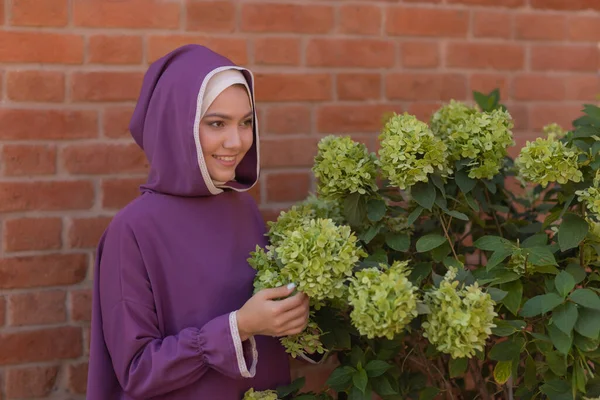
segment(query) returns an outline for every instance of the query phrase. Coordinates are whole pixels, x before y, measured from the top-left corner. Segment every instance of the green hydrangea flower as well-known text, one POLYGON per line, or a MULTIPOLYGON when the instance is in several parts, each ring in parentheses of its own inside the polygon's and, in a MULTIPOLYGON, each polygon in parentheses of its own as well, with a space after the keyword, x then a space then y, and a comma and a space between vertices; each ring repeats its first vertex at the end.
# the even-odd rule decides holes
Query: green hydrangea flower
POLYGON ((469 159, 468 170, 468 177, 475 179, 491 179, 500 172, 504 164, 504 159, 507 155, 507 148, 515 143, 511 131, 514 125, 511 115, 505 110, 497 109, 490 112, 483 112, 474 107, 470 107, 462 103, 453 100, 435 112, 430 121, 431 128, 435 135, 443 139, 448 146, 451 160, 456 161, 463 159, 469 159))
POLYGON ((481 291, 477 284, 459 288, 459 282, 455 281, 457 270, 451 267, 438 288, 428 291, 425 296, 425 302, 431 311, 427 316, 427 321, 422 324, 424 330, 423 334, 440 352, 449 354, 454 358, 469 358, 475 355, 476 350, 483 351, 487 339, 491 334, 491 330, 494 326, 493 319, 497 315, 494 310, 495 303, 488 294, 481 291))
POLYGON ((338 201, 319 197, 311 193, 306 199, 299 204, 298 206, 311 210, 311 218, 315 218, 332 219, 337 224, 344 224, 345 222, 343 215, 342 205, 338 201))
POLYGON ((350 315, 353 324, 358 330, 360 334, 366 336, 370 339, 377 337, 386 337, 391 340, 398 334, 418 315, 417 308, 417 290, 408 279, 407 261, 395 261, 389 269, 385 264, 381 264, 382 270, 373 267, 357 271, 349 286, 349 302, 353 309, 350 315))
POLYGON ((543 127, 543 132, 546 133, 548 138, 555 139, 559 139, 565 136, 567 132, 561 126, 556 123, 552 123, 543 127))
POLYGON ((256 391, 252 388, 245 393, 243 400, 279 400, 277 392, 273 390, 261 391, 256 391))
POLYGON ((317 191, 320 196, 327 199, 335 199, 344 198, 348 195, 353 193, 368 194, 376 191, 377 167, 375 163, 376 157, 374 153, 370 153, 365 145, 354 141, 349 137, 342 137, 330 135, 320 140, 318 147, 318 152, 315 158, 315 163, 312 169, 318 181, 317 191))
POLYGON ((563 143, 550 137, 548 139, 538 138, 533 142, 528 141, 515 161, 515 165, 519 171, 521 179, 538 184, 545 188, 550 182, 557 182, 564 185, 567 181, 579 182, 583 180, 583 176, 578 167, 578 157, 581 151, 575 147, 568 147, 563 143))
POLYGON ((402 115, 395 114, 387 121, 379 138, 381 146, 379 152, 379 159, 377 163, 381 168, 383 174, 394 185, 403 190, 409 188, 418 182, 428 182, 428 174, 434 173, 437 169, 445 174, 451 173, 447 166, 447 146, 440 139, 433 135, 426 123, 420 121, 414 116, 406 113, 402 115))
POLYGON ((348 226, 338 226, 330 219, 315 219, 305 222, 297 228, 289 232, 287 236, 281 240, 274 250, 278 260, 282 266, 281 273, 288 282, 296 282, 299 291, 306 293, 310 298, 316 301, 340 297, 344 294, 344 283, 352 274, 353 267, 366 253, 359 247, 357 238, 348 226))
POLYGON ((528 271, 533 271, 533 264, 527 260, 527 256, 523 250, 524 249, 517 249, 511 256, 507 264, 507 268, 520 275, 524 275, 528 271))
POLYGON ((596 185, 587 188, 583 190, 576 191, 575 193, 578 197, 578 202, 583 202, 588 210, 600 216, 600 188, 596 185))
POLYGON ((316 322, 310 319, 309 320, 307 327, 304 331, 299 334, 283 337, 280 341, 290 355, 295 358, 302 354, 313 354, 317 353, 321 354, 326 353, 320 338, 323 334, 323 332, 316 322))

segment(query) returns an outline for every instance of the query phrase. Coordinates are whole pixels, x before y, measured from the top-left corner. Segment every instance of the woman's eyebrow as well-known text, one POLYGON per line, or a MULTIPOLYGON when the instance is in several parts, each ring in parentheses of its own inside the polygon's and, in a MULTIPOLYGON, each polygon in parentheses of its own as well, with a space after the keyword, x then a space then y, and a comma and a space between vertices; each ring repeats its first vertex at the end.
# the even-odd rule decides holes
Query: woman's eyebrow
MULTIPOLYGON (((209 113, 204 116, 204 118, 210 117, 214 117, 221 118, 226 120, 230 120, 234 119, 230 116, 225 114, 217 113, 209 113)), ((242 117, 242 119, 249 118, 247 117, 253 116, 253 112, 252 110, 250 111, 242 117)))

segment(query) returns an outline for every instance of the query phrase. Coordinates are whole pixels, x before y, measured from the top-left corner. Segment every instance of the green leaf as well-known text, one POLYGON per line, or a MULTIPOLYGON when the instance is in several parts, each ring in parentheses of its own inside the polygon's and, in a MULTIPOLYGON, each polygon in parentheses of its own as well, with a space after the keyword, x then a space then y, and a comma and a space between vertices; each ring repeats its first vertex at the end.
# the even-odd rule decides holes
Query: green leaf
POLYGON ((508 361, 514 359, 518 357, 524 344, 524 338, 518 337, 513 340, 509 340, 498 343, 493 346, 488 355, 491 360, 500 361, 508 361))
POLYGON ((585 279, 587 274, 585 270, 579 264, 571 263, 572 264, 568 264, 567 268, 565 270, 573 276, 576 285, 580 283, 585 279))
POLYGON ((559 294, 564 298, 571 292, 575 286, 575 282, 571 274, 565 271, 561 271, 555 278, 555 286, 559 294))
POLYGON ((493 374, 495 381, 499 384, 503 384, 507 382, 510 377, 512 373, 512 360, 510 361, 499 361, 494 368, 493 374))
POLYGON ((382 375, 392 367, 391 365, 384 361, 378 360, 369 361, 365 367, 368 377, 377 377, 382 375))
POLYGON ((525 363, 524 381, 526 388, 532 389, 537 383, 537 371, 535 362, 531 356, 527 356, 525 363))
POLYGON ((445 189, 444 187, 444 183, 439 175, 433 174, 434 175, 429 175, 431 179, 434 184, 440 191, 440 192, 444 198, 446 195, 445 189))
POLYGON ((544 233, 540 233, 529 237, 522 242, 521 247, 525 248, 532 247, 543 246, 547 245, 548 237, 548 235, 544 233))
POLYGON ((293 394, 297 392, 304 387, 306 381, 305 377, 300 377, 292 382, 291 384, 283 387, 278 387, 277 390, 278 396, 279 398, 283 398, 289 395, 293 394))
POLYGON ((523 317, 532 317, 549 312, 563 302, 563 299, 555 293, 547 293, 549 294, 539 295, 534 297, 528 300, 524 305, 520 312, 523 317))
POLYGON ((526 323, 524 321, 516 320, 509 320, 495 319, 493 323, 497 326, 494 328, 492 328, 492 333, 497 336, 504 337, 509 336, 517 332, 522 330, 526 327, 526 323))
POLYGON ((410 238, 407 234, 387 233, 385 239, 387 245, 392 249, 396 251, 405 252, 409 250, 410 246, 410 238))
POLYGON ((435 202, 436 196, 436 191, 434 185, 430 182, 425 183, 419 182, 413 186, 412 185, 411 192, 412 198, 421 206, 426 209, 431 210, 435 202))
POLYGON ((528 261, 532 263, 533 265, 538 266, 553 265, 557 265, 556 261, 553 254, 550 246, 537 246, 525 249, 525 250, 528 255, 528 261))
POLYGON ((407 225, 412 225, 419 217, 424 209, 423 207, 419 206, 418 206, 410 213, 407 219, 407 225))
POLYGON ((578 317, 578 311, 577 307, 574 303, 568 302, 558 306, 553 310, 552 314, 552 318, 553 324, 565 334, 570 336, 572 332, 578 317))
POLYGON ((364 369, 360 369, 354 373, 352 377, 352 379, 354 386, 358 388, 362 393, 366 393, 366 387, 368 382, 368 378, 367 373, 364 369))
POLYGON ((576 386, 576 387, 580 392, 585 393, 586 391, 585 387, 586 385, 586 381, 585 372, 580 362, 576 362, 574 366, 574 379, 576 386))
POLYGON ((547 328, 549 336, 553 344, 560 353, 564 354, 568 354, 571 348, 573 337, 567 335, 555 326, 550 324, 547 328))
POLYGON ((567 366, 566 357, 562 354, 553 351, 546 354, 546 361, 549 367, 553 373, 559 376, 564 376, 567 371, 567 366))
POLYGON ((431 273, 432 269, 432 263, 419 263, 414 266, 409 277, 410 281, 417 285, 431 273))
POLYGON ((599 338, 600 334, 600 313, 599 311, 583 308, 579 309, 579 315, 576 323, 574 328, 576 332, 584 336, 595 340, 599 338))
POLYGON ((383 218, 385 214, 387 209, 385 201, 378 199, 371 199, 367 204, 367 215, 369 220, 373 222, 378 222, 383 218))
POLYGON ((455 180, 457 185, 463 193, 467 194, 477 185, 477 181, 469 177, 467 172, 463 169, 455 172, 455 180))
POLYGON ((439 388, 433 387, 427 387, 421 391, 419 396, 419 400, 433 400, 440 392, 439 388))
POLYGON ((350 391, 348 398, 348 400, 371 400, 372 396, 369 389, 369 393, 365 392, 362 392, 358 387, 354 386, 350 391))
POLYGON ((419 238, 416 244, 416 248, 418 253, 426 252, 434 249, 440 246, 446 242, 446 237, 436 234, 429 234, 419 238))
POLYGON ((577 247, 579 244, 585 237, 589 229, 588 223, 581 217, 572 213, 566 213, 563 218, 562 222, 559 227, 558 234, 558 241, 561 251, 565 251, 569 249, 577 247))
POLYGON ((366 216, 366 209, 365 198, 358 193, 353 193, 345 198, 343 207, 344 213, 345 218, 351 226, 360 226, 363 222, 366 216))
POLYGON ((479 206, 475 200, 469 194, 465 194, 465 199, 470 208, 474 210, 475 212, 479 212, 480 209, 479 206))
POLYGON ((487 291, 490 295, 493 301, 497 302, 497 303, 501 301, 506 297, 508 293, 505 291, 492 287, 488 287, 487 291))
POLYGON ((397 393, 393 388, 390 383, 389 379, 385 376, 381 376, 374 379, 372 381, 373 388, 376 393, 381 396, 389 396, 397 394, 397 393))
POLYGON ((581 335, 575 332, 574 337, 574 344, 581 350, 585 352, 589 352, 594 351, 600 346, 600 340, 596 339, 591 339, 581 335))
POLYGON ((511 249, 514 247, 512 243, 506 239, 499 236, 493 236, 489 235, 487 236, 483 236, 476 240, 473 244, 476 247, 482 250, 493 251, 497 251, 505 249, 511 249))
POLYGON ((332 372, 327 381, 326 384, 333 389, 337 391, 343 391, 350 384, 353 374, 357 371, 353 368, 348 366, 343 366, 337 368, 332 372))
POLYGON ((521 305, 522 298, 523 292, 523 288, 522 284, 520 280, 514 280, 516 281, 509 282, 502 285, 501 288, 507 292, 507 296, 503 299, 503 303, 508 310, 514 315, 516 316, 521 305))
POLYGON ((591 308, 591 309, 600 310, 600 299, 597 294, 593 291, 589 289, 578 289, 570 294, 569 298, 576 303, 584 307, 591 308))
POLYGON ((460 358, 458 359, 450 358, 449 364, 449 368, 450 378, 453 378, 462 376, 465 372, 467 368, 468 364, 468 359, 466 358, 460 358))
POLYGON ((490 258, 488 260, 486 266, 486 270, 489 271, 491 270, 502 262, 510 255, 513 253, 513 250, 509 248, 503 248, 505 249, 500 249, 494 252, 490 258))
POLYGON ((445 211, 445 213, 455 218, 465 221, 469 221, 469 217, 463 213, 453 210, 448 210, 450 211, 445 211))
POLYGON ((351 350, 350 356, 352 365, 353 365, 358 368, 358 364, 363 365, 365 364, 365 356, 363 351, 362 348, 357 345, 354 345, 351 350))
POLYGON ((380 227, 378 226, 371 226, 368 230, 361 235, 360 234, 360 239, 367 243, 367 244, 371 242, 372 240, 379 232, 380 227))

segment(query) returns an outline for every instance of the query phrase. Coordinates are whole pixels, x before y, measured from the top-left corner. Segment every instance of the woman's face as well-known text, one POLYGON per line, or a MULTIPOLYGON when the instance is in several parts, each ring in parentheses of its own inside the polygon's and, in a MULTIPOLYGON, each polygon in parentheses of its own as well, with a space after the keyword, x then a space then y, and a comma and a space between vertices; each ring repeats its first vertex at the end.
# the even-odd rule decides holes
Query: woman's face
POLYGON ((242 85, 235 85, 227 88, 217 96, 208 109, 200 122, 199 134, 204 158, 211 179, 221 182, 227 182, 235 178, 235 170, 253 143, 253 112, 247 90, 242 85))

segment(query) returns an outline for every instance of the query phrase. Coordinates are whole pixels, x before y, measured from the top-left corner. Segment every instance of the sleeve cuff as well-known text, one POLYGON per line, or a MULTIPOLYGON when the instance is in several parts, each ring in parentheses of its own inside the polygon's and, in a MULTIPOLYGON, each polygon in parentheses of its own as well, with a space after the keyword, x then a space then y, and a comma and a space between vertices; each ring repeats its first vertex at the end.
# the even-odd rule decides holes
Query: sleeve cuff
POLYGON ((239 334, 239 330, 237 324, 237 310, 229 314, 229 323, 231 334, 233 340, 239 372, 242 377, 247 378, 253 378, 256 374, 256 368, 258 359, 258 355, 255 338, 250 336, 249 341, 251 348, 251 365, 248 370, 246 359, 244 355, 244 347, 239 334))

